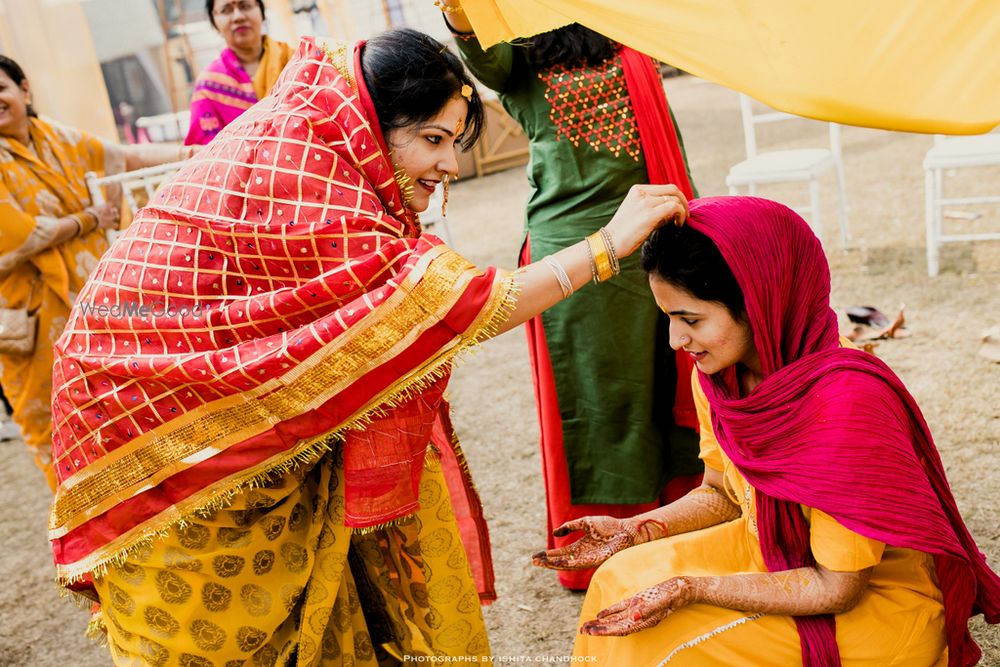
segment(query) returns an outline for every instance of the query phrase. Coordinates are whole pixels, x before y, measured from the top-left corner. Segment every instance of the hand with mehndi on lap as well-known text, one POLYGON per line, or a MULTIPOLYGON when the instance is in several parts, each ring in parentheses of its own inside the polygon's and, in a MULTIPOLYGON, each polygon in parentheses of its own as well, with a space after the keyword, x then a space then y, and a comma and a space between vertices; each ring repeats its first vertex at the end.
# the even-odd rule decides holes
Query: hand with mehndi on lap
POLYGON ((532 564, 550 569, 567 570, 586 569, 596 567, 621 550, 664 536, 667 529, 662 522, 649 519, 638 521, 634 518, 620 519, 609 516, 589 516, 569 521, 552 532, 555 537, 563 537, 575 531, 585 532, 577 541, 565 546, 532 554, 532 564))
POLYGON ((660 583, 599 612, 596 619, 585 621, 579 630, 580 634, 606 636, 623 636, 654 627, 673 612, 695 601, 694 588, 685 577, 675 577, 660 583))

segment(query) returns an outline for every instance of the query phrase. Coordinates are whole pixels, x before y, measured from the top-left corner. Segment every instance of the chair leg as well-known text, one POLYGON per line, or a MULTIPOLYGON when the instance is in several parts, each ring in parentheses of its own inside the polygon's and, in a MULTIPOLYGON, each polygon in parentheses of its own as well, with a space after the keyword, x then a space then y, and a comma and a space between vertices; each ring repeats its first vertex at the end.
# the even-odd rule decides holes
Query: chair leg
POLYGON ((817 237, 822 241, 822 228, 820 208, 820 185, 818 180, 814 179, 809 182, 810 202, 810 219, 809 223, 817 237))
POLYGON ((838 215, 838 220, 840 228, 842 245, 844 250, 850 249, 850 236, 848 228, 848 204, 846 194, 846 187, 842 164, 837 163, 835 170, 837 185, 838 215))
POLYGON ((728 194, 731 196, 737 196, 739 193, 738 189, 734 186, 730 185, 729 187, 728 185, 728 194))
POLYGON ((927 270, 929 278, 937 276, 939 271, 939 255, 937 221, 939 179, 939 170, 927 169, 925 173, 925 215, 926 237, 927 270))
POLYGON ((750 183, 748 186, 748 195, 751 196, 757 196, 757 187, 756 183, 750 183))

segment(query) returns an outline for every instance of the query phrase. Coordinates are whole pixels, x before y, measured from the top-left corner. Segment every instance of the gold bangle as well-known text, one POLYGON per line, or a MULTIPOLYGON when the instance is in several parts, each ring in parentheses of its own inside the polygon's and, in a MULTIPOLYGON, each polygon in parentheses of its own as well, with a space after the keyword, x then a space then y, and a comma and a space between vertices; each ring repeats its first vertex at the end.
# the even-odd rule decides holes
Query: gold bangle
POLYGON ((605 240, 600 231, 592 234, 586 238, 591 254, 595 270, 595 282, 603 282, 609 279, 615 275, 605 240))
POLYGON ((445 4, 442 0, 435 0, 433 4, 440 9, 443 13, 447 14, 451 14, 464 13, 464 10, 461 5, 456 6, 450 5, 445 4))
POLYGON ((77 235, 81 237, 94 231, 99 225, 99 220, 96 215, 85 210, 72 216, 77 223, 79 229, 78 230, 77 235), (88 228, 86 224, 85 224, 88 220, 94 224, 88 228))

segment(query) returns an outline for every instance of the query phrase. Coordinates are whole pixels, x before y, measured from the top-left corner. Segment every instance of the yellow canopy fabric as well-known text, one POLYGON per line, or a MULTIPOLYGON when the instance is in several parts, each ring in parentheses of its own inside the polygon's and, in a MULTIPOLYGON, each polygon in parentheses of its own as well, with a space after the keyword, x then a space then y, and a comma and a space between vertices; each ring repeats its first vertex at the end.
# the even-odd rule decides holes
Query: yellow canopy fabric
POLYGON ((484 46, 544 32, 576 21, 631 47, 698 76, 741 91, 780 110, 822 120, 884 129, 947 134, 974 134, 987 132, 1000 122, 1000 6, 996 0, 842 0, 827 2, 779 0, 500 0, 463 0, 462 5, 484 46))

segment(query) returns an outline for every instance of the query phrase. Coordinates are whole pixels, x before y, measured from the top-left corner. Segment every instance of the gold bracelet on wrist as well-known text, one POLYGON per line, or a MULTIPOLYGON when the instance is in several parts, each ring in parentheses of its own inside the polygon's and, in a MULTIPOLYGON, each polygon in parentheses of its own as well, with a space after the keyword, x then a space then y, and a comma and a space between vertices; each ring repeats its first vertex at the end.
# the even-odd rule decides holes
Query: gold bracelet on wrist
POLYGON ((84 213, 78 214, 72 214, 68 217, 73 220, 76 226, 76 230, 71 238, 75 238, 83 236, 83 226, 81 218, 84 213))
POLYGON ((448 14, 452 14, 463 13, 464 9, 460 5, 458 6, 448 5, 441 1, 443 0, 435 0, 433 4, 440 9, 443 13, 448 14))
POLYGON ((591 254, 595 276, 595 282, 603 282, 609 279, 615 275, 605 239, 599 230, 586 238, 586 240, 591 254))
POLYGON ((88 211, 84 210, 72 216, 77 223, 78 227, 77 235, 82 237, 94 231, 99 225, 99 221, 96 215, 88 211))

